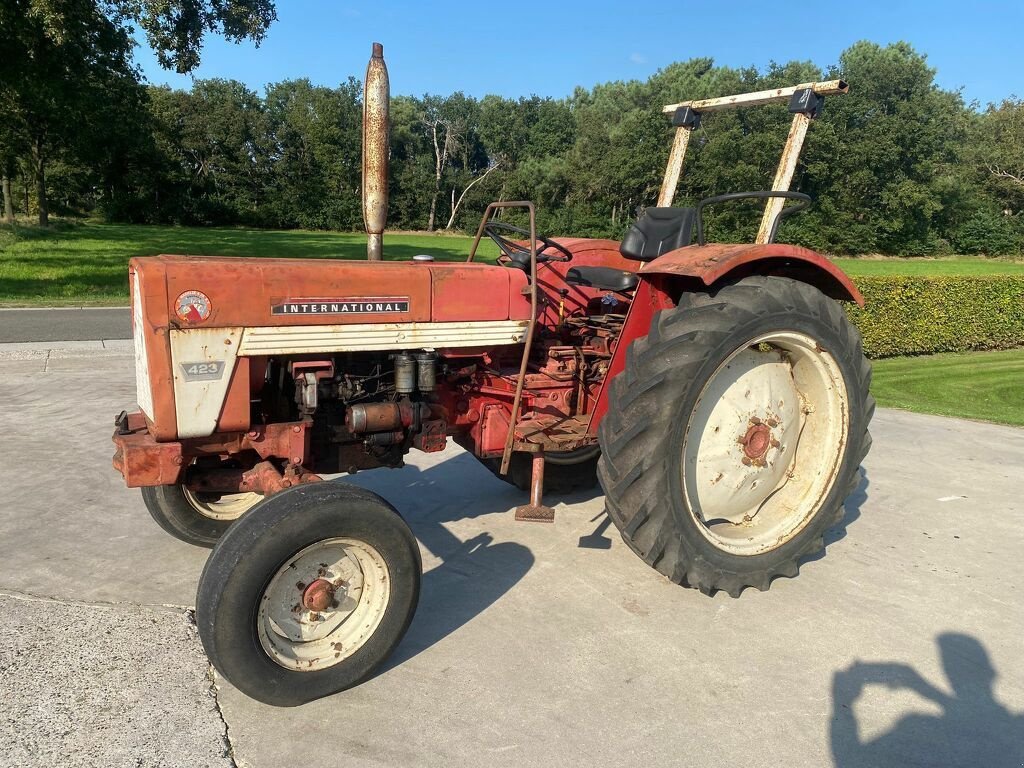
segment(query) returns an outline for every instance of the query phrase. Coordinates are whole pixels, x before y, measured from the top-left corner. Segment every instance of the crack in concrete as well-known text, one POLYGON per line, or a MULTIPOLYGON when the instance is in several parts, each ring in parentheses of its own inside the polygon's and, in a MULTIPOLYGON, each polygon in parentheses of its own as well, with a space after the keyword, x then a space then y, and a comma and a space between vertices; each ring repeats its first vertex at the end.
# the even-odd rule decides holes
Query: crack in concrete
POLYGON ((122 608, 126 606, 145 608, 191 612, 195 610, 193 606, 165 603, 158 604, 108 601, 94 601, 58 598, 51 596, 30 593, 0 586, 0 595, 14 599, 30 602, 38 602, 65 605, 93 607, 100 608, 122 608))
POLYGON ((211 663, 208 666, 207 676, 210 683, 209 692, 213 700, 216 713, 222 725, 223 731, 222 737, 225 745, 225 755, 230 761, 232 766, 236 768, 245 768, 244 764, 238 760, 233 742, 231 738, 230 727, 223 709, 219 700, 219 686, 217 682, 217 674, 215 669, 211 663))

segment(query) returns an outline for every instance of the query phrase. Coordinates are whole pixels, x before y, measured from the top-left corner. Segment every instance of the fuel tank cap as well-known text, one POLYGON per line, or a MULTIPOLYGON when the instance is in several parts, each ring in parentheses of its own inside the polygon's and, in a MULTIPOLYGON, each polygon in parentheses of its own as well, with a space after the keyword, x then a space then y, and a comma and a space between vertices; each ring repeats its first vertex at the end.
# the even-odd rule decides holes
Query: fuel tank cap
POLYGON ((427 254, 417 254, 412 257, 412 260, 418 262, 433 262, 435 258, 431 255, 427 254))

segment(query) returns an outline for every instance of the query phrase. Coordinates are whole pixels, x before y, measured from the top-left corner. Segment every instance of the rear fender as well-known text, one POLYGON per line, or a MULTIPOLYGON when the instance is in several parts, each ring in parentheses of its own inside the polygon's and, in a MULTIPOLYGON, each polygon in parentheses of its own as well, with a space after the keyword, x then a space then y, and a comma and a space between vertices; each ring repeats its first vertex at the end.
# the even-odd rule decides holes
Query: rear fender
POLYGON ((688 246, 671 251, 646 264, 639 272, 641 279, 652 279, 656 276, 672 276, 699 280, 705 286, 711 286, 725 279, 733 280, 752 275, 774 275, 788 277, 811 284, 832 298, 842 301, 852 301, 863 307, 863 297, 851 279, 825 256, 799 246, 777 243, 765 244, 710 244, 702 246, 688 246))
POLYGON ((608 408, 609 388, 612 379, 624 370, 626 353, 632 341, 648 334, 657 312, 675 307, 682 291, 714 286, 724 280, 733 280, 755 274, 784 276, 809 283, 836 300, 855 302, 863 307, 863 297, 850 278, 824 256, 803 247, 781 244, 745 245, 716 244, 703 246, 688 246, 669 252, 646 264, 639 272, 641 279, 616 346, 587 431, 594 435, 608 408))

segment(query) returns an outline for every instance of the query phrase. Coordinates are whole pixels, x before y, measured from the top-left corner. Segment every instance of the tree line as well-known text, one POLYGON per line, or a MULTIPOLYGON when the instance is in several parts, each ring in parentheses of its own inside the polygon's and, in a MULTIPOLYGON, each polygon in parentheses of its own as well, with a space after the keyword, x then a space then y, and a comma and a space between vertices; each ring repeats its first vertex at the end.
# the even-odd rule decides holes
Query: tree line
MULTIPOLYGON (((825 69, 806 60, 737 70, 703 58, 671 64, 647 79, 578 88, 567 98, 436 95, 392 97, 389 229, 463 230, 474 227, 487 201, 530 198, 539 205, 539 228, 554 235, 621 236, 642 207, 655 204, 673 130, 660 107, 669 103, 835 78, 851 83, 849 95, 829 97, 809 136, 792 187, 815 198, 813 209, 786 222, 779 237, 828 252, 924 255, 959 253, 1014 254, 1024 245, 1024 104, 1013 97, 981 111, 955 91, 940 89, 924 56, 903 42, 884 47, 860 41, 825 69)), ((131 61, 131 40, 124 28, 83 1, 78 31, 49 36, 22 19, 22 56, 41 40, 47 48, 26 59, 21 73, 0 77, 0 159, 6 215, 31 211, 44 223, 48 212, 97 215, 115 221, 360 230, 361 85, 354 77, 333 88, 296 79, 268 85, 261 94, 234 80, 197 80, 189 91, 143 84, 131 61)), ((791 117, 783 105, 707 114, 692 140, 676 204, 691 204, 712 194, 769 188, 791 117)), ((755 204, 735 203, 708 213, 710 240, 750 240, 759 219, 755 204)))

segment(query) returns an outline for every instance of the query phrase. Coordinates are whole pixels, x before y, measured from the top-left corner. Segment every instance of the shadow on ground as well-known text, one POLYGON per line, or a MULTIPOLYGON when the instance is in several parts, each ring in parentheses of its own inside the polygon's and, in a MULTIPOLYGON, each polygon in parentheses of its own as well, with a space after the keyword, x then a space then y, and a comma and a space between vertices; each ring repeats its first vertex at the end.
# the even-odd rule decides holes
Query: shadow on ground
POLYGON ((993 768, 1024 765, 1024 715, 1012 713, 995 699, 993 687, 997 674, 983 644, 972 636, 960 633, 942 633, 936 639, 950 694, 927 680, 909 665, 902 663, 855 662, 848 668, 835 673, 832 686, 833 710, 830 733, 832 754, 836 768, 867 768, 877 766, 986 766, 993 768), (882 686, 893 691, 910 691, 939 708, 940 715, 918 713, 906 714, 890 729, 872 739, 862 739, 853 705, 869 686, 882 686))
MULTIPOLYGON (((491 533, 485 530, 465 541, 458 538, 446 527, 446 523, 498 514, 512 515, 510 509, 526 501, 526 494, 495 478, 468 453, 463 453, 422 470, 409 464, 400 470, 379 470, 346 477, 342 480, 378 492, 401 511, 416 510, 405 518, 421 544, 442 562, 424 574, 420 601, 415 620, 404 640, 382 669, 382 673, 403 663, 442 640, 488 608, 521 580, 534 564, 535 558, 529 548, 520 543, 508 541, 495 542, 491 533)), ((597 489, 559 496, 547 493, 547 502, 574 504, 594 498, 602 492, 597 489)))
POLYGON ((868 490, 870 483, 866 470, 862 465, 859 469, 860 479, 856 487, 844 503, 843 515, 837 523, 826 531, 822 538, 824 547, 820 550, 801 559, 800 564, 815 562, 822 559, 826 556, 828 548, 846 537, 849 526, 861 517, 861 509, 868 500, 868 490))

